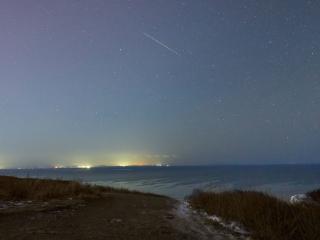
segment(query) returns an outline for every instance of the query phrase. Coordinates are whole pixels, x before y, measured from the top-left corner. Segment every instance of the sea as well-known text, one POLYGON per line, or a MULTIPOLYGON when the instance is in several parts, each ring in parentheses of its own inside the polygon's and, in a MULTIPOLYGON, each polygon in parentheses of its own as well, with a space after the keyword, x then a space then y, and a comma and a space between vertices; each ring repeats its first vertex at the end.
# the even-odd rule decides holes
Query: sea
POLYGON ((43 178, 69 180, 74 180, 92 184, 124 188, 165 195, 181 200, 190 195, 194 190, 214 191, 241 190, 256 190, 265 192, 276 196, 283 199, 289 199, 292 195, 304 193, 316 189, 320 189, 320 165, 269 165, 265 166, 257 165, 226 165, 222 166, 179 166, 157 167, 153 166, 143 167, 102 167, 87 169, 74 168, 54 169, 0 169, 0 175, 35 178, 43 178))

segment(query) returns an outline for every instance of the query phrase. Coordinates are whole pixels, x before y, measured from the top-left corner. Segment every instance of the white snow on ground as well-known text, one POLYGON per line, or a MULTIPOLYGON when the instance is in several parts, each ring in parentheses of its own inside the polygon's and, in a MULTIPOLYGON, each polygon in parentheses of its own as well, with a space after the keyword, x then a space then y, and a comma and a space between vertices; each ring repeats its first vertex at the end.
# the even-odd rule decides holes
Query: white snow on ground
POLYGON ((178 216, 183 217, 181 218, 185 218, 189 216, 190 214, 190 207, 188 202, 184 202, 180 204, 179 205, 177 211, 178 216))
POLYGON ((0 210, 3 210, 13 208, 21 208, 26 207, 32 205, 33 202, 31 201, 0 201, 0 210))
POLYGON ((211 239, 220 240, 238 240, 249 239, 249 233, 243 229, 240 225, 234 222, 228 223, 223 222, 222 219, 216 216, 210 216, 203 212, 196 211, 191 208, 188 202, 185 201, 179 204, 176 210, 175 215, 183 221, 177 224, 179 226, 185 229, 187 229, 191 232, 196 233, 198 239, 203 239, 207 240, 211 239), (218 223, 226 230, 218 229, 212 225, 208 224, 208 220, 218 223))
POLYGON ((301 203, 309 200, 309 198, 304 194, 297 194, 292 196, 291 195, 290 202, 290 203, 295 204, 301 203))
POLYGON ((228 223, 224 222, 220 217, 214 215, 212 216, 207 215, 207 219, 208 219, 219 224, 225 228, 226 228, 231 231, 237 233, 241 235, 249 235, 250 233, 243 228, 240 224, 236 222, 232 222, 228 223))

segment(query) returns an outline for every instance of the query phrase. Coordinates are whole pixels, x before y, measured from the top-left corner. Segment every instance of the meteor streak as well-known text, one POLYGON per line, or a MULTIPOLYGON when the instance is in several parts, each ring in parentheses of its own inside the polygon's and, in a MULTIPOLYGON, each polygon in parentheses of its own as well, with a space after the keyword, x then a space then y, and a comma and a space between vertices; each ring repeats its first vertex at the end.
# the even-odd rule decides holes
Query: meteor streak
POLYGON ((147 33, 143 32, 143 35, 148 38, 150 39, 161 46, 165 48, 171 52, 179 56, 179 53, 165 44, 160 41, 154 37, 147 33))

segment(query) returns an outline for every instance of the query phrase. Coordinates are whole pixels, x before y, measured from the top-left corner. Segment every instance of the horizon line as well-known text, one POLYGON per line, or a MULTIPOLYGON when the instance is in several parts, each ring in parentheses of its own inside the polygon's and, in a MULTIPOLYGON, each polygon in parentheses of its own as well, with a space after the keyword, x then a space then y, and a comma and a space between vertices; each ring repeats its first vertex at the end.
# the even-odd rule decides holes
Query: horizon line
POLYGON ((88 169, 103 168, 126 168, 135 167, 139 168, 148 167, 165 168, 172 167, 205 167, 226 166, 271 166, 292 165, 320 165, 320 163, 310 162, 308 163, 260 163, 262 164, 256 163, 228 163, 206 164, 174 164, 176 165, 169 164, 155 165, 157 164, 139 165, 105 165, 100 165, 74 166, 45 166, 23 167, 16 167, 0 168, 0 172, 2 170, 26 170, 47 169, 52 169, 56 170, 63 169, 85 169, 90 170, 88 169))

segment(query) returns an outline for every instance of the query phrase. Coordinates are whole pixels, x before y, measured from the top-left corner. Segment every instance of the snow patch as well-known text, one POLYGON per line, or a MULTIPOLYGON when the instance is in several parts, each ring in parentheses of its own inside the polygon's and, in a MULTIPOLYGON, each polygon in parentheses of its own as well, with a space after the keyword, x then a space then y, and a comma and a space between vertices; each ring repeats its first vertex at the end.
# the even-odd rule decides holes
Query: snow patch
POLYGON ((238 223, 233 221, 231 222, 226 222, 221 218, 215 215, 209 215, 206 213, 207 212, 194 210, 187 201, 185 201, 181 204, 180 204, 177 210, 177 215, 182 218, 189 219, 196 217, 194 216, 199 216, 203 219, 204 219, 217 223, 227 230, 231 233, 234 233, 240 235, 238 239, 249 239, 247 238, 250 234, 250 232, 246 231, 242 225, 238 223))
POLYGON ((239 223, 233 221, 229 223, 223 221, 222 218, 219 217, 215 215, 210 216, 209 214, 207 217, 207 219, 208 219, 219 224, 225 228, 232 231, 233 232, 243 235, 249 235, 250 233, 243 228, 239 223))
POLYGON ((190 213, 190 206, 188 202, 184 201, 183 203, 179 204, 177 211, 177 215, 182 218, 186 218, 189 217, 190 213))
POLYGON ((304 194, 297 194, 292 196, 291 195, 290 202, 290 203, 295 204, 301 203, 306 201, 310 199, 304 194))
POLYGON ((23 208, 28 206, 32 204, 32 201, 7 201, 5 202, 0 202, 0 210, 2 210, 14 208, 23 208))

